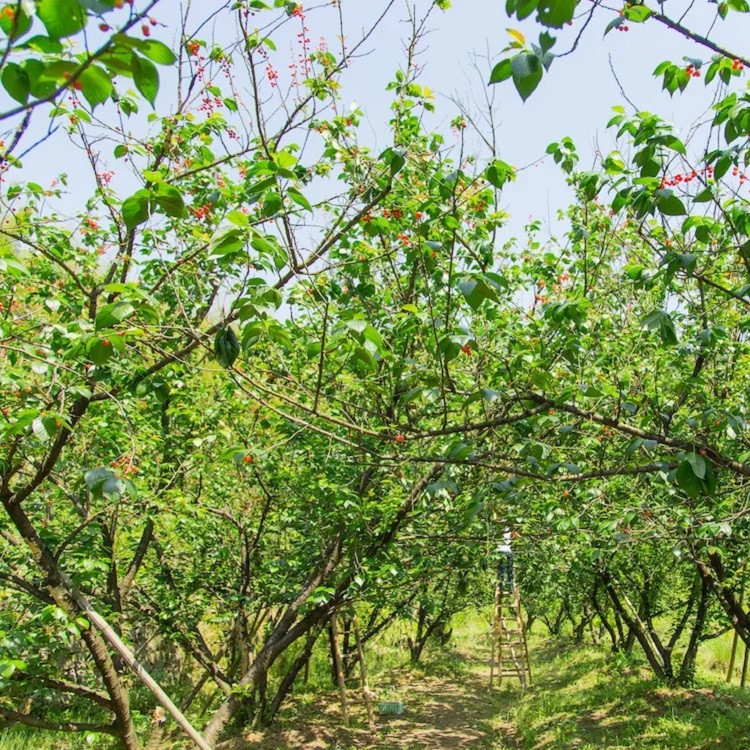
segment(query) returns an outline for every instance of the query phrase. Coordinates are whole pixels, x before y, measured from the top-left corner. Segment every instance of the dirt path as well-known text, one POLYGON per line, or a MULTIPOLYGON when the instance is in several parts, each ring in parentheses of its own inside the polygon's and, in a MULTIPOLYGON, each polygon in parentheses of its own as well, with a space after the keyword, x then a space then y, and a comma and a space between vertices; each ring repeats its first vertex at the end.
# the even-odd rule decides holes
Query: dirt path
POLYGON ((340 706, 335 692, 313 698, 304 706, 299 698, 294 703, 294 710, 265 733, 248 732, 242 737, 220 745, 220 750, 244 750, 251 747, 266 750, 348 750, 354 748, 366 750, 502 750, 515 747, 513 726, 509 719, 509 710, 519 693, 516 681, 490 693, 488 689, 488 669, 486 657, 481 653, 457 653, 454 668, 444 668, 435 673, 398 670, 383 681, 396 686, 407 708, 403 716, 378 717, 376 731, 367 730, 365 707, 352 690, 351 728, 342 727, 340 706))

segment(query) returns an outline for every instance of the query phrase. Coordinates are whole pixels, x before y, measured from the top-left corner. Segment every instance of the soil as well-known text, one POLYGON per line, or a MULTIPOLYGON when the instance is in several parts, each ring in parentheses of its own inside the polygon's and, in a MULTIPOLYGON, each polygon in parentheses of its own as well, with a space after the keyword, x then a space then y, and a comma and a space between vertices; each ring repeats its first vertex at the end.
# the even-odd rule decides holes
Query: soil
POLYGON ((368 729, 365 705, 354 690, 350 691, 350 727, 344 727, 337 691, 313 698, 305 705, 301 705, 301 699, 292 699, 292 707, 281 720, 264 732, 248 732, 220 745, 218 750, 349 750, 353 748, 365 750, 503 750, 516 747, 514 727, 508 718, 513 701, 521 693, 518 680, 506 680, 500 689, 489 690, 489 666, 485 655, 464 652, 456 655, 463 663, 462 668, 434 674, 404 669, 390 675, 390 683, 398 685, 399 699, 405 703, 405 713, 400 716, 377 716, 375 730, 368 729))

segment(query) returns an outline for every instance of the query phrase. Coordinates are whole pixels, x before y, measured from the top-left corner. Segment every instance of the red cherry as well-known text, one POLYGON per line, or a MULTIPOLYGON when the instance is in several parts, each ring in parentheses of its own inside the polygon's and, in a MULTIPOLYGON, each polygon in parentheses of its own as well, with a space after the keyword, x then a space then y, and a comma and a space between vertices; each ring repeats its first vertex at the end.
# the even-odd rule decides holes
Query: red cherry
POLYGON ((111 343, 108 339, 104 339, 102 343, 103 343, 103 346, 107 347, 111 345, 111 343))
POLYGON ((104 32, 108 32, 110 30, 110 26, 108 25, 109 24, 103 23, 99 25, 99 29, 104 32))
POLYGON ((143 35, 147 37, 150 36, 150 28, 148 25, 144 24, 142 27, 142 31, 143 35))
POLYGON ((397 443, 404 443, 405 441, 405 436, 401 434, 400 434, 396 436, 395 439, 397 443))

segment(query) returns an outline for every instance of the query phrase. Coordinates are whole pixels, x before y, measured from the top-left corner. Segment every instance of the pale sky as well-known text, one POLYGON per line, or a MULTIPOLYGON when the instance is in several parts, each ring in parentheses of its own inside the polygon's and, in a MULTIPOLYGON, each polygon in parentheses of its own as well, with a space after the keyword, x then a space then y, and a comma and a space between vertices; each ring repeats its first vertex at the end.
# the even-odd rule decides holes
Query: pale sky
MULTIPOLYGON (((597 148, 606 153, 612 147, 612 136, 604 130, 613 105, 624 103, 609 66, 609 56, 628 97, 641 109, 652 111, 676 123, 683 131, 710 106, 716 83, 707 89, 701 81, 691 82, 687 93, 670 98, 650 73, 665 58, 678 63, 685 55, 710 59, 710 52, 652 21, 643 25, 631 24, 629 33, 613 31, 603 39, 604 26, 615 13, 601 10, 590 24, 576 52, 555 62, 530 100, 523 104, 509 81, 496 87, 495 109, 501 158, 520 168, 543 157, 547 143, 567 135, 574 139, 586 166, 597 148)), ((436 91, 438 110, 432 122, 451 138, 448 123, 458 112, 448 97, 457 96, 471 105, 472 99, 482 101, 484 83, 472 68, 472 56, 489 52, 497 58, 508 40, 507 27, 520 28, 530 40, 536 40, 540 29, 533 22, 511 23, 504 13, 502 0, 454 0, 452 10, 433 13, 419 60, 424 67, 420 82, 436 91)), ((407 35, 405 0, 399 0, 383 24, 367 43, 368 57, 355 63, 344 77, 343 99, 346 105, 356 100, 367 116, 360 137, 375 149, 386 147, 391 95, 384 87, 404 60, 403 40, 407 35)), ((558 168, 548 159, 522 172, 518 181, 504 192, 503 201, 512 216, 504 239, 520 232, 530 216, 554 223, 555 211, 566 204, 569 194, 558 168)), ((76 175, 75 159, 79 158, 60 134, 25 158, 23 177, 47 185, 59 169, 76 175)), ((348 39, 353 42, 386 5, 385 0, 341 0, 348 39)), ((730 24, 718 22, 712 36, 741 54, 750 30, 750 17, 732 13, 730 24)), ((335 40, 338 16, 329 9, 307 13, 311 37, 314 42, 322 35, 335 40)), ((155 30, 153 36, 173 46, 178 0, 163 0, 155 14, 169 28, 155 30)), ((706 0, 698 0, 684 23, 700 33, 708 32, 717 7, 706 0)), ((554 51, 566 51, 582 21, 560 32, 554 51)), ((678 18, 689 4, 682 0, 666 0, 664 11, 678 18)), ((71 203, 91 191, 74 181, 71 187, 71 203)), ((168 106, 169 86, 165 83, 156 103, 161 112, 168 106)), ((281 43, 275 57, 280 68, 285 68, 289 52, 281 43)), ((193 3, 202 13, 214 4, 209 0, 193 3)), ((231 29, 216 29, 217 38, 231 38, 231 29)), ((46 114, 41 113, 35 128, 43 127, 46 114)), ((417 0, 417 9, 428 7, 424 0, 417 0)))

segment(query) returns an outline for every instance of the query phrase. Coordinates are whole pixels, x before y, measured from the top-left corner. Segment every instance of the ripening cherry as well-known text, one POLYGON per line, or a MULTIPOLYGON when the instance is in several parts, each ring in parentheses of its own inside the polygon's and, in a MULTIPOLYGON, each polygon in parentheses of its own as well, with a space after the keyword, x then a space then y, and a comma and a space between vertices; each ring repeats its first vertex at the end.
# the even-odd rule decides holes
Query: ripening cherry
POLYGON ((151 17, 150 16, 149 21, 152 26, 156 26, 158 22, 157 21, 155 18, 151 17))
POLYGON ((111 343, 108 339, 104 339, 102 343, 103 343, 103 346, 108 347, 112 344, 111 343))
POLYGON ((401 434, 400 434, 395 437, 395 441, 398 443, 404 443, 405 441, 405 436, 401 434))
POLYGON ((83 89, 83 85, 81 81, 77 80, 72 83, 72 88, 79 91, 83 89))
POLYGON ((141 28, 143 35, 147 37, 150 36, 151 31, 149 26, 147 24, 143 24, 141 28))
POLYGON ((254 459, 252 455, 248 454, 246 456, 245 454, 244 459, 243 459, 245 463, 250 464, 254 463, 254 459))
POLYGON ((106 32, 110 31, 110 27, 109 25, 105 23, 100 23, 99 28, 102 32, 106 32))
POLYGON ((471 346, 468 344, 466 344, 461 347, 461 351, 465 354, 467 355, 471 354, 471 346))

